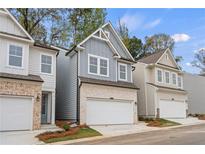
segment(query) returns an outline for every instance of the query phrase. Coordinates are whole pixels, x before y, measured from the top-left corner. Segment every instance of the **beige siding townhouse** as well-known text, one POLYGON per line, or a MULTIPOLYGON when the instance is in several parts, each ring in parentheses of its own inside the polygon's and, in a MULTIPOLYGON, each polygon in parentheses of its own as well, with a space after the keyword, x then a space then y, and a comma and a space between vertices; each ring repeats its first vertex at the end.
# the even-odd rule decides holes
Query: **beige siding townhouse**
POLYGON ((138 110, 139 116, 146 117, 174 118, 187 118, 187 111, 188 107, 187 102, 187 92, 183 88, 183 73, 177 64, 171 52, 168 48, 167 50, 159 51, 155 53, 145 57, 137 61, 135 65, 135 70, 133 73, 133 79, 134 83, 138 85, 140 89, 138 96, 138 110))

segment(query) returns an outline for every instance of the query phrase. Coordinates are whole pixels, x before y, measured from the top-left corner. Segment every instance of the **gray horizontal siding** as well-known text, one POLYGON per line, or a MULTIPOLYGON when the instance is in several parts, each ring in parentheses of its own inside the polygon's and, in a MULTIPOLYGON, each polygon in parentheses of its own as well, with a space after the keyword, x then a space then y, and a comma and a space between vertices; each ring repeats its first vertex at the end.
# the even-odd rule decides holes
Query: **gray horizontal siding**
POLYGON ((58 56, 57 59, 57 84, 56 89, 57 87, 56 102, 56 118, 59 119, 76 119, 76 91, 77 83, 76 79, 77 65, 77 56, 72 57, 72 58, 65 56, 65 52, 61 51, 58 56))

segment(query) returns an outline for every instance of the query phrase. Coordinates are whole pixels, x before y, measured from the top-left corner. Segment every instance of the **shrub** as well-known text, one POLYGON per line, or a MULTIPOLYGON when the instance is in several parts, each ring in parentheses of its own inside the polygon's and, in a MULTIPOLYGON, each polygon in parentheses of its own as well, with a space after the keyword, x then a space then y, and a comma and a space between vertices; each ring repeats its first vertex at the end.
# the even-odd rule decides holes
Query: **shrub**
POLYGON ((66 124, 64 124, 63 127, 64 130, 66 131, 70 130, 70 125, 66 124))

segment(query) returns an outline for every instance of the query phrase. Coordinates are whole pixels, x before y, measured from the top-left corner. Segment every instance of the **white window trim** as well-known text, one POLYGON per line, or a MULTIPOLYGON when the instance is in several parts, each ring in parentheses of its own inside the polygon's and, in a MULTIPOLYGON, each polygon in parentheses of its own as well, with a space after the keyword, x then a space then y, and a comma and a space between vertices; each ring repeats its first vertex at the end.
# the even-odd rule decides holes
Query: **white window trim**
POLYGON ((178 76, 177 78, 177 82, 178 82, 178 78, 181 78, 181 85, 180 87, 178 83, 177 85, 179 88, 183 88, 183 80, 182 76, 178 76))
POLYGON ((109 77, 109 59, 104 57, 99 56, 91 54, 88 54, 88 74, 93 75, 95 75, 105 77, 109 77), (90 72, 90 57, 94 57, 97 58, 97 73, 94 73, 90 72), (107 62, 107 75, 100 74, 100 59, 106 60, 107 62))
POLYGON ((170 75, 171 73, 168 71, 164 71, 164 83, 169 84, 171 84, 171 79, 170 75), (169 75, 169 83, 166 82, 166 73, 168 73, 169 75))
POLYGON ((163 78, 164 80, 163 74, 163 70, 158 68, 157 70, 156 68, 156 81, 159 83, 163 83, 163 78), (162 77, 162 81, 159 81, 158 78, 158 71, 161 71, 162 77))
POLYGON ((172 85, 178 86, 178 77, 177 73, 172 72, 171 77, 172 85), (173 74, 177 75, 176 76, 176 84, 173 83, 173 74))
POLYGON ((24 46, 22 44, 14 43, 8 43, 7 48, 7 67, 11 68, 20 69, 24 69, 24 46), (18 46, 18 47, 22 47, 22 66, 14 66, 9 64, 9 50, 11 45, 18 46))
POLYGON ((119 63, 118 64, 118 80, 123 81, 127 81, 127 74, 128 76, 127 68, 127 64, 119 63), (120 76, 120 66, 125 66, 125 71, 126 75, 125 73, 125 79, 121 79, 120 76))
POLYGON ((40 53, 40 73, 46 75, 53 75, 53 58, 54 60, 53 55, 46 53, 40 53), (42 55, 49 56, 51 56, 51 73, 48 73, 42 72, 42 55))

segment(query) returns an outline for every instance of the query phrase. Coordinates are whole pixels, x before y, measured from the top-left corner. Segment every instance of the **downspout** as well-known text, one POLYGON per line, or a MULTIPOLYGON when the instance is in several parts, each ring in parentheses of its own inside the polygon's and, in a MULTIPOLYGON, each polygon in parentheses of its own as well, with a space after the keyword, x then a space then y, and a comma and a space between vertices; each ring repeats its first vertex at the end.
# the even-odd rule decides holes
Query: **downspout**
POLYGON ((80 96, 79 93, 80 92, 79 89, 79 77, 78 72, 79 72, 78 70, 79 68, 78 69, 79 65, 78 61, 79 63, 78 52, 77 50, 73 50, 76 52, 77 56, 77 73, 76 71, 77 84, 75 85, 77 85, 76 89, 77 87, 77 92, 76 99, 77 103, 76 108, 76 112, 77 110, 76 114, 77 120, 76 118, 77 122, 76 120, 77 124, 80 124, 80 109, 79 96, 80 96))

